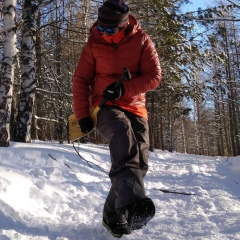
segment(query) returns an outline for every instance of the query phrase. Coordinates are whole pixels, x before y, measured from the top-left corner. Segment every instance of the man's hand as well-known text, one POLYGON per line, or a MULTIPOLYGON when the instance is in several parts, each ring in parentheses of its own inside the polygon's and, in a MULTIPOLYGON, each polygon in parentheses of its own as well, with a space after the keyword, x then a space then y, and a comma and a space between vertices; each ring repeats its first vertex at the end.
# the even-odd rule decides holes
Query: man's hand
POLYGON ((79 120, 79 126, 81 130, 81 132, 86 133, 90 132, 94 127, 94 125, 92 121, 91 117, 86 117, 84 118, 79 120))
POLYGON ((108 86, 107 86, 106 90, 103 91, 103 98, 104 98, 108 100, 115 100, 120 98, 120 97, 124 95, 124 87, 122 83, 120 86, 116 87, 115 88, 116 82, 113 82, 113 83, 108 86))

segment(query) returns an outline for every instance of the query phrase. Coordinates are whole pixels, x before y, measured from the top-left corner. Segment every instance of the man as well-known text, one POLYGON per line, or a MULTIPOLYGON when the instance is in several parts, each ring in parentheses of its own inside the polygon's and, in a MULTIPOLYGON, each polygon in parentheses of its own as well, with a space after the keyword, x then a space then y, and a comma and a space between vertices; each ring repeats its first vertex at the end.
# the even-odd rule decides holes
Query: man
POLYGON ((148 168, 148 151, 149 143, 148 118, 145 103, 145 93, 158 87, 161 79, 161 73, 159 59, 153 43, 149 36, 142 30, 137 19, 129 13, 129 7, 125 4, 123 0, 107 0, 98 10, 98 19, 93 25, 90 30, 90 36, 81 54, 73 79, 73 93, 74 111, 82 132, 90 132, 94 126, 90 116, 89 108, 92 106, 97 107, 103 98, 108 100, 105 105, 98 114, 96 127, 100 134, 108 140, 112 165, 109 174, 112 185, 104 205, 103 214, 103 224, 111 233, 114 237, 120 237, 124 234, 130 234, 132 230, 139 229, 146 225, 149 220, 155 215, 155 207, 151 199, 146 196, 145 192, 143 179, 147 172, 148 168), (115 86, 116 82, 123 73, 124 67, 127 67, 131 73, 132 79, 129 81, 125 81, 118 87, 115 86))

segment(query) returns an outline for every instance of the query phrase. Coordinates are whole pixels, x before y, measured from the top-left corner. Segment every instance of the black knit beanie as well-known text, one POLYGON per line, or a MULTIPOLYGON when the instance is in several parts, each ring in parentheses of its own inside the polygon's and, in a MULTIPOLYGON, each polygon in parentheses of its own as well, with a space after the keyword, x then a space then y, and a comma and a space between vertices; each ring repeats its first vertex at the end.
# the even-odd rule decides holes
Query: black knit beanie
POLYGON ((124 0, 107 0, 107 1, 103 3, 103 4, 98 10, 98 19, 97 21, 100 26, 105 27, 113 28, 118 27, 122 27, 126 25, 128 23, 129 19, 129 7, 125 4, 124 0))

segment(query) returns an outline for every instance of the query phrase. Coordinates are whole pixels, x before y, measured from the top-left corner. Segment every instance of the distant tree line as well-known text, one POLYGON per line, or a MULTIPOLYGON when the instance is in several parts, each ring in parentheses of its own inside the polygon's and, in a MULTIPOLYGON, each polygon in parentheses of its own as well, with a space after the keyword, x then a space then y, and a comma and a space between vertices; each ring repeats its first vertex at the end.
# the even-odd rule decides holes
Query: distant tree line
MULTIPOLYGON (((240 49, 239 26, 240 18, 239 11, 240 7, 236 2, 228 0, 215 3, 215 7, 199 9, 195 12, 183 12, 183 5, 190 1, 148 0, 144 1, 128 0, 128 4, 132 14, 138 18, 143 29, 152 37, 158 52, 162 69, 162 81, 159 87, 147 94, 147 106, 149 117, 151 150, 158 149, 188 153, 210 155, 233 156, 240 155, 240 92, 240 49)), ((72 75, 75 69, 79 56, 88 38, 89 29, 97 17, 97 9, 104 1, 76 0, 4 0, 0 4, 0 146, 9 146, 10 141, 29 142, 33 139, 47 141, 56 140, 62 143, 69 140, 68 127, 68 117, 73 113, 72 102, 72 75)), ((96 130, 89 137, 89 141, 96 143, 105 143, 96 130)))

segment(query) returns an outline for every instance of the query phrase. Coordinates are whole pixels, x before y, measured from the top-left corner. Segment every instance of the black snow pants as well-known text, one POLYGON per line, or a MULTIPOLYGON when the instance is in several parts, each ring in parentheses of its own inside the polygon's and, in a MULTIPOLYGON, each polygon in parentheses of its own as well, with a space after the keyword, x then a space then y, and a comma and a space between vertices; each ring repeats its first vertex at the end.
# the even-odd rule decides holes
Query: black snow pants
POLYGON ((148 159, 149 137, 148 123, 146 119, 115 106, 109 106, 105 105, 98 114, 97 128, 101 135, 108 140, 109 144, 111 161, 111 167, 109 175, 112 185, 104 205, 103 216, 108 222, 126 222, 125 211, 126 206, 146 197, 143 179, 147 172, 148 168, 148 159))

